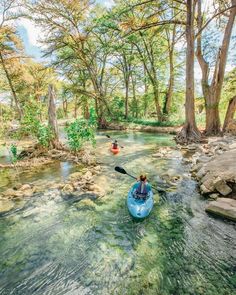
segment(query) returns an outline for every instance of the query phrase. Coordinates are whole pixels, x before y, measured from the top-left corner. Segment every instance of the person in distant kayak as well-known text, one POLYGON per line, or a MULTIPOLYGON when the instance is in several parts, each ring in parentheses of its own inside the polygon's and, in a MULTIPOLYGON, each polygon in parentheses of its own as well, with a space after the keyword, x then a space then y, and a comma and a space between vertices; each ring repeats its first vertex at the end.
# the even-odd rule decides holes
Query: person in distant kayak
POLYGON ((140 175, 140 176, 137 182, 133 187, 134 191, 133 190, 135 197, 145 199, 149 195, 147 194, 151 191, 151 187, 150 184, 148 184, 146 175, 140 175))
POLYGON ((118 149, 118 143, 116 139, 112 144, 112 149, 118 149))

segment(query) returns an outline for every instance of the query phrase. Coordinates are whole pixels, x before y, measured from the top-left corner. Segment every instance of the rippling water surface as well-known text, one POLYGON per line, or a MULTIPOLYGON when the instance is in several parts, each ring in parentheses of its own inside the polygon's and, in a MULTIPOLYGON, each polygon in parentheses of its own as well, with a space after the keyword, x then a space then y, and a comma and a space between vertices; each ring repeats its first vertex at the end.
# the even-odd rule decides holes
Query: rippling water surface
MULTIPOLYGON (((42 294, 95 294, 148 294, 166 295, 199 294, 236 294, 236 226, 232 223, 210 217, 204 211, 205 202, 199 195, 196 189, 196 183, 190 179, 188 172, 189 167, 182 162, 182 157, 177 151, 171 159, 158 159, 151 156, 159 145, 174 145, 171 136, 139 133, 112 133, 125 147, 118 156, 113 156, 109 153, 107 140, 102 134, 98 135, 97 154, 102 167, 102 173, 95 181, 106 188, 106 194, 102 199, 78 201, 71 196, 63 196, 56 190, 47 190, 44 194, 36 195, 16 210, 0 217, 0 294, 8 295, 13 294, 21 295, 42 294), (141 222, 134 221, 128 213, 125 203, 127 192, 132 183, 132 179, 114 172, 113 167, 118 164, 125 167, 131 174, 147 173, 153 185, 160 175, 167 171, 183 177, 173 191, 161 196, 155 195, 155 206, 149 218, 141 222)), ((44 171, 43 176, 51 180, 53 173, 61 173, 65 178, 71 167, 65 163, 61 166, 48 168, 48 174, 44 171)), ((42 173, 37 176, 42 177, 42 173)))

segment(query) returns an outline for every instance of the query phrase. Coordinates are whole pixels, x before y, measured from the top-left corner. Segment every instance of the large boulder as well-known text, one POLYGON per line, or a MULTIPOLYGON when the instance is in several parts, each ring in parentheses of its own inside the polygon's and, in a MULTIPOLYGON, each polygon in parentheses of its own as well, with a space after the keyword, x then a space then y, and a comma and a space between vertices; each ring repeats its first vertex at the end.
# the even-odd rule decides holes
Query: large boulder
POLYGON ((203 165, 203 166, 196 174, 197 179, 199 179, 202 185, 202 191, 205 193, 218 192, 224 196, 229 195, 232 191, 233 184, 236 183, 236 167, 235 163, 236 155, 236 150, 230 150, 232 151, 227 151, 211 160, 203 165))
POLYGON ((236 200, 228 198, 219 198, 215 201, 213 201, 209 203, 205 210, 208 212, 231 220, 236 221, 236 200))

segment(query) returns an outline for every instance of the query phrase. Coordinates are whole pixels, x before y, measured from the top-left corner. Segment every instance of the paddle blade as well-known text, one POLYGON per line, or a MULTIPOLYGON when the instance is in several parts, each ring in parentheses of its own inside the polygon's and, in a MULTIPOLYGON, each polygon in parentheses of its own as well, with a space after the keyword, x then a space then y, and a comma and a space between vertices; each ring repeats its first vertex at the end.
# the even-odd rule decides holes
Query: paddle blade
POLYGON ((105 136, 110 139, 111 137, 108 135, 105 136))
POLYGON ((122 174, 127 174, 127 173, 122 167, 116 166, 115 168, 115 172, 116 171, 122 174))

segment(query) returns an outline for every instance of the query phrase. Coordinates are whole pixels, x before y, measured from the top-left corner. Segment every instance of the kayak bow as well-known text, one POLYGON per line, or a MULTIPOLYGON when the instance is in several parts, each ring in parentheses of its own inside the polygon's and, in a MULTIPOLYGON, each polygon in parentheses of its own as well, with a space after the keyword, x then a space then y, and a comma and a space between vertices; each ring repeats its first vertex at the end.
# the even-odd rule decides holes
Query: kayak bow
POLYGON ((118 154, 120 150, 119 148, 116 149, 112 148, 110 149, 113 154, 118 154))

